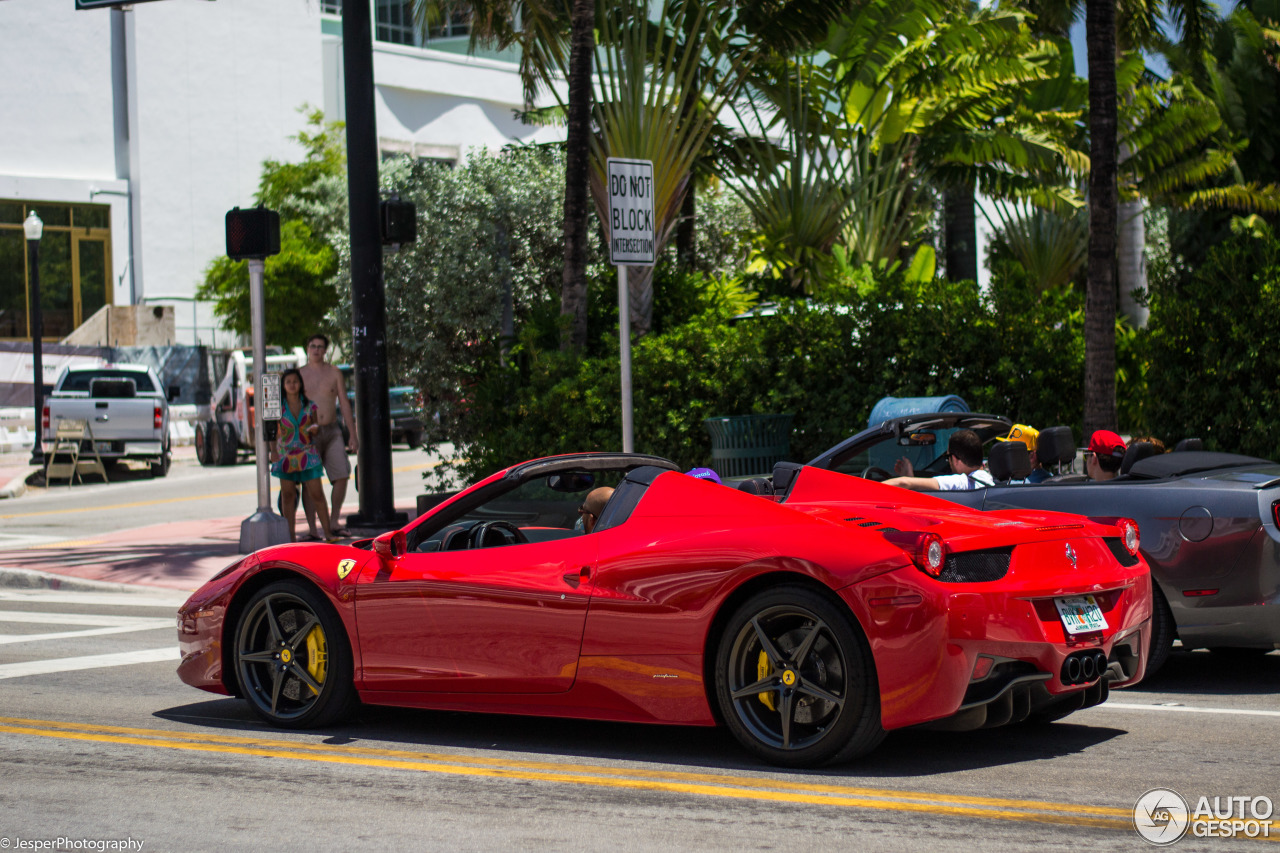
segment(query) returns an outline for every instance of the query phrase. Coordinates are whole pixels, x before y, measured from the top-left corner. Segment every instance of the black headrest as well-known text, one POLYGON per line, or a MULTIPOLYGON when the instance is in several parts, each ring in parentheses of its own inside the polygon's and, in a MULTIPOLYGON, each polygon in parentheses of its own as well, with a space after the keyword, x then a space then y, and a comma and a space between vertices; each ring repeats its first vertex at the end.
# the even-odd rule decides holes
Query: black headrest
POLYGON ((1037 453, 1038 461, 1044 465, 1063 465, 1070 464, 1075 460, 1076 449, 1071 428, 1067 426, 1053 426, 1040 431, 1037 440, 1037 453))
POLYGON ((793 483, 796 476, 804 466, 799 463, 782 461, 775 464, 772 478, 774 494, 785 494, 793 483))
POLYGON ((1202 439, 1195 437, 1189 437, 1178 441, 1172 452, 1180 452, 1203 451, 1204 448, 1202 439))
POLYGON ((989 451, 988 467, 993 478, 998 481, 1008 481, 1012 479, 1024 479, 1031 473, 1030 453, 1026 445, 1020 441, 1004 441, 993 444, 989 451))
POLYGON ((741 482, 738 486, 738 490, 752 494, 770 496, 774 494, 773 486, 767 478, 752 478, 741 482))
POLYGON ((1121 465, 1120 471, 1122 475, 1127 474, 1136 462, 1160 453, 1159 449, 1151 442, 1141 441, 1132 444, 1126 450, 1121 465))

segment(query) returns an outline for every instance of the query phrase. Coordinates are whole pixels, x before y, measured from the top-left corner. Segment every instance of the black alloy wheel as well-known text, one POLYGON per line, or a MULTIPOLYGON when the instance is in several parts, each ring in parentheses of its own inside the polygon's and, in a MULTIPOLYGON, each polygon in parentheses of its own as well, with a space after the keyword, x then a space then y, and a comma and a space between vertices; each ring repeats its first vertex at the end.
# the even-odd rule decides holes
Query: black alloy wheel
POLYGON ((1152 578, 1153 599, 1152 604, 1151 633, 1146 666, 1143 677, 1149 678, 1153 677, 1167 661, 1177 634, 1175 621, 1168 603, 1157 582, 1152 578))
POLYGON ((748 750, 765 761, 784 766, 807 767, 850 760, 872 750, 885 735, 880 723, 880 696, 871 652, 861 630, 845 610, 819 592, 806 587, 786 585, 761 592, 746 602, 728 621, 716 658, 716 692, 720 709, 730 730, 748 750))
POLYGON ((257 591, 244 610, 235 630, 235 670, 242 692, 254 712, 268 722, 281 727, 302 728, 329 725, 347 716, 355 705, 356 696, 352 682, 352 658, 343 624, 322 594, 307 583, 284 579, 257 591))

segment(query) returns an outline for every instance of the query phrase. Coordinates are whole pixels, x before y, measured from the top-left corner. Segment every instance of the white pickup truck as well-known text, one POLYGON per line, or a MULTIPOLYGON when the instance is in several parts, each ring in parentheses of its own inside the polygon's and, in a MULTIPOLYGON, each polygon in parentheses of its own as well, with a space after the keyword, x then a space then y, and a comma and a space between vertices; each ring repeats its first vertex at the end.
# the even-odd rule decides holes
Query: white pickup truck
MULTIPOLYGON (((140 460, 149 462, 153 476, 165 476, 170 468, 169 423, 169 401, 178 397, 179 389, 174 386, 165 391, 155 371, 143 365, 72 366, 64 369, 44 407, 42 415, 42 435, 46 444, 54 441, 58 423, 64 420, 86 421, 90 429, 94 448, 106 464, 126 460, 140 460)), ((90 449, 82 444, 82 453, 90 449)))

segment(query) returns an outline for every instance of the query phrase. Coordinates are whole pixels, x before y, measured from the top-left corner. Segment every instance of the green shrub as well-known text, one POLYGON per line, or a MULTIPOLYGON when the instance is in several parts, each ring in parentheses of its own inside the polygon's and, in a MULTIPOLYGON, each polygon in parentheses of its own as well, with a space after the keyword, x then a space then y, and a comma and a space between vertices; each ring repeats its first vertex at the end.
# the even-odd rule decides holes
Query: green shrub
MULTIPOLYGON (((883 281, 868 298, 853 307, 782 302, 776 315, 728 323, 728 312, 706 311, 687 322, 637 340, 631 352, 636 450, 664 456, 683 466, 710 463, 710 439, 702 421, 710 416, 767 413, 794 413, 791 458, 803 461, 865 427, 871 408, 880 397, 961 394, 975 410, 1005 413, 1035 425, 1079 424, 1083 377, 1082 312, 1079 298, 1070 289, 1035 299, 1013 293, 984 298, 972 282, 909 285, 899 277, 883 281)), ((517 356, 505 368, 491 364, 478 382, 456 436, 464 478, 476 477, 523 459, 565 452, 621 448, 619 372, 615 338, 610 353, 580 358, 524 341, 517 356)))
POLYGON ((1275 380, 1280 371, 1280 241, 1267 232, 1256 236, 1245 233, 1231 236, 1209 251, 1206 262, 1182 281, 1173 276, 1153 282, 1146 355, 1149 364, 1145 413, 1148 430, 1168 442, 1193 435, 1204 439, 1206 449, 1231 451, 1275 459, 1280 458, 1280 384, 1275 380))

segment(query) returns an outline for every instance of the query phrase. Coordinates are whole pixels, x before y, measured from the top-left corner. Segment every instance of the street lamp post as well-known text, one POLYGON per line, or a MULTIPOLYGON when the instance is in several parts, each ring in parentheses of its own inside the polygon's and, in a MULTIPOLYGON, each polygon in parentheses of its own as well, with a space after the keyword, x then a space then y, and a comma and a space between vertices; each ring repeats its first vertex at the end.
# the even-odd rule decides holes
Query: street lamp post
POLYGON ((27 242, 30 276, 29 316, 33 347, 34 443, 30 465, 44 466, 44 457, 42 445, 43 381, 42 348, 43 327, 40 298, 39 269, 39 246, 43 230, 43 223, 33 208, 24 222, 24 231, 27 242))

